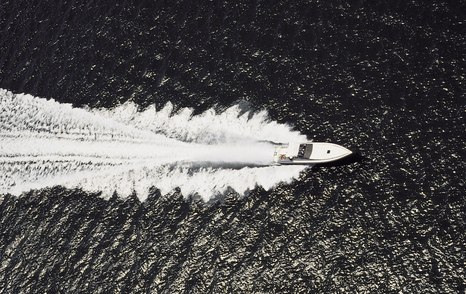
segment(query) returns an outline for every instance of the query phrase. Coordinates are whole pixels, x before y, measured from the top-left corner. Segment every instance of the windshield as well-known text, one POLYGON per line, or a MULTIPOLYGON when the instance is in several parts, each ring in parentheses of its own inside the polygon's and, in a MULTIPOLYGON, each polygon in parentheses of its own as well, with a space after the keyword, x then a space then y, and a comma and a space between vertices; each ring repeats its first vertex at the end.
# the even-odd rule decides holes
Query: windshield
POLYGON ((312 151, 312 144, 300 144, 298 154, 298 158, 310 158, 312 151))

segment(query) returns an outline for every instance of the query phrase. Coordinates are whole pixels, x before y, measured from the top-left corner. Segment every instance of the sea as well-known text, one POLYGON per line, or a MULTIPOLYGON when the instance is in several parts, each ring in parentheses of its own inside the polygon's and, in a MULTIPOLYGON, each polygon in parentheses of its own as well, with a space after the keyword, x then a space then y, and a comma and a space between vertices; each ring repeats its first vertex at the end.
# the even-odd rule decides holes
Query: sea
POLYGON ((465 230, 466 226, 465 151, 465 27, 466 2, 453 0, 413 1, 270 0, 228 1, 217 0, 101 0, 1 0, 0 9, 0 293, 465 293, 465 230), (358 159, 342 164, 319 166, 276 166, 271 160, 275 144, 301 141, 332 142, 358 152, 358 159))

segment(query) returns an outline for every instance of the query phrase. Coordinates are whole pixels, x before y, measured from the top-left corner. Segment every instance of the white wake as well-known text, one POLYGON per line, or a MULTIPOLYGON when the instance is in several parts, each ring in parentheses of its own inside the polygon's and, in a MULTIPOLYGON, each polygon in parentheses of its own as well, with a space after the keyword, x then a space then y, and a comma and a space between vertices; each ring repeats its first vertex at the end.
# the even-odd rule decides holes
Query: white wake
POLYGON ((127 103, 112 109, 82 109, 25 94, 15 94, 0 88, 0 193, 11 193, 17 195, 29 190, 60 185, 70 188, 78 188, 93 192, 101 191, 105 198, 116 192, 123 197, 135 192, 141 200, 146 199, 150 187, 156 187, 166 194, 178 186, 184 195, 199 194, 206 200, 231 188, 241 194, 258 186, 268 189, 283 181, 288 182, 297 177, 305 167, 299 166, 271 166, 274 147, 269 141, 279 142, 304 141, 305 137, 291 130, 289 126, 270 121, 266 112, 242 113, 237 105, 218 113, 211 109, 199 115, 193 115, 193 109, 184 108, 174 114, 172 104, 167 104, 161 111, 152 106, 142 111, 133 103, 127 103))

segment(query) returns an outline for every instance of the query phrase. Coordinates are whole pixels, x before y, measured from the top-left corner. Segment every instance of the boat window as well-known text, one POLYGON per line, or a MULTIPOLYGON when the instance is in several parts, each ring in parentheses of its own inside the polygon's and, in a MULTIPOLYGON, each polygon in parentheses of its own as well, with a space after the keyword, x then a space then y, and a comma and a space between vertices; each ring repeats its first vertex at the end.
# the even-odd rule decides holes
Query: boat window
POLYGON ((304 156, 306 149, 306 145, 308 144, 300 144, 299 146, 298 157, 300 158, 304 157, 304 156))
POLYGON ((312 151, 312 144, 300 144, 297 158, 310 158, 312 151))
POLYGON ((330 150, 327 150, 327 154, 330 154, 330 150))

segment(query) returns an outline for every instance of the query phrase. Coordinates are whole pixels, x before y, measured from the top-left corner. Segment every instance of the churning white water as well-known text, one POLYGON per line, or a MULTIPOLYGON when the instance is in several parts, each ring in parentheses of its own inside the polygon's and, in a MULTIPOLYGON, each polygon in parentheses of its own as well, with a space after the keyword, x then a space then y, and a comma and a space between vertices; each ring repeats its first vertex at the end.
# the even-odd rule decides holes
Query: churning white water
POLYGON ((135 192, 142 201, 146 198, 150 187, 156 187, 166 194, 178 186, 184 195, 197 193, 206 200, 231 188, 238 192, 243 193, 259 185, 268 190, 281 181, 292 181, 305 167, 299 166, 271 166, 274 146, 270 141, 279 142, 300 141, 307 140, 304 136, 291 130, 289 126, 270 121, 265 111, 253 114, 241 112, 237 105, 218 113, 211 109, 199 115, 193 115, 193 109, 184 108, 173 114, 173 105, 169 104, 157 111, 154 106, 141 110, 133 103, 129 102, 112 109, 82 109, 25 94, 15 94, 0 88, 0 193, 20 194, 25 191, 58 185, 95 192, 100 191, 105 198, 116 192, 123 197, 135 192))

